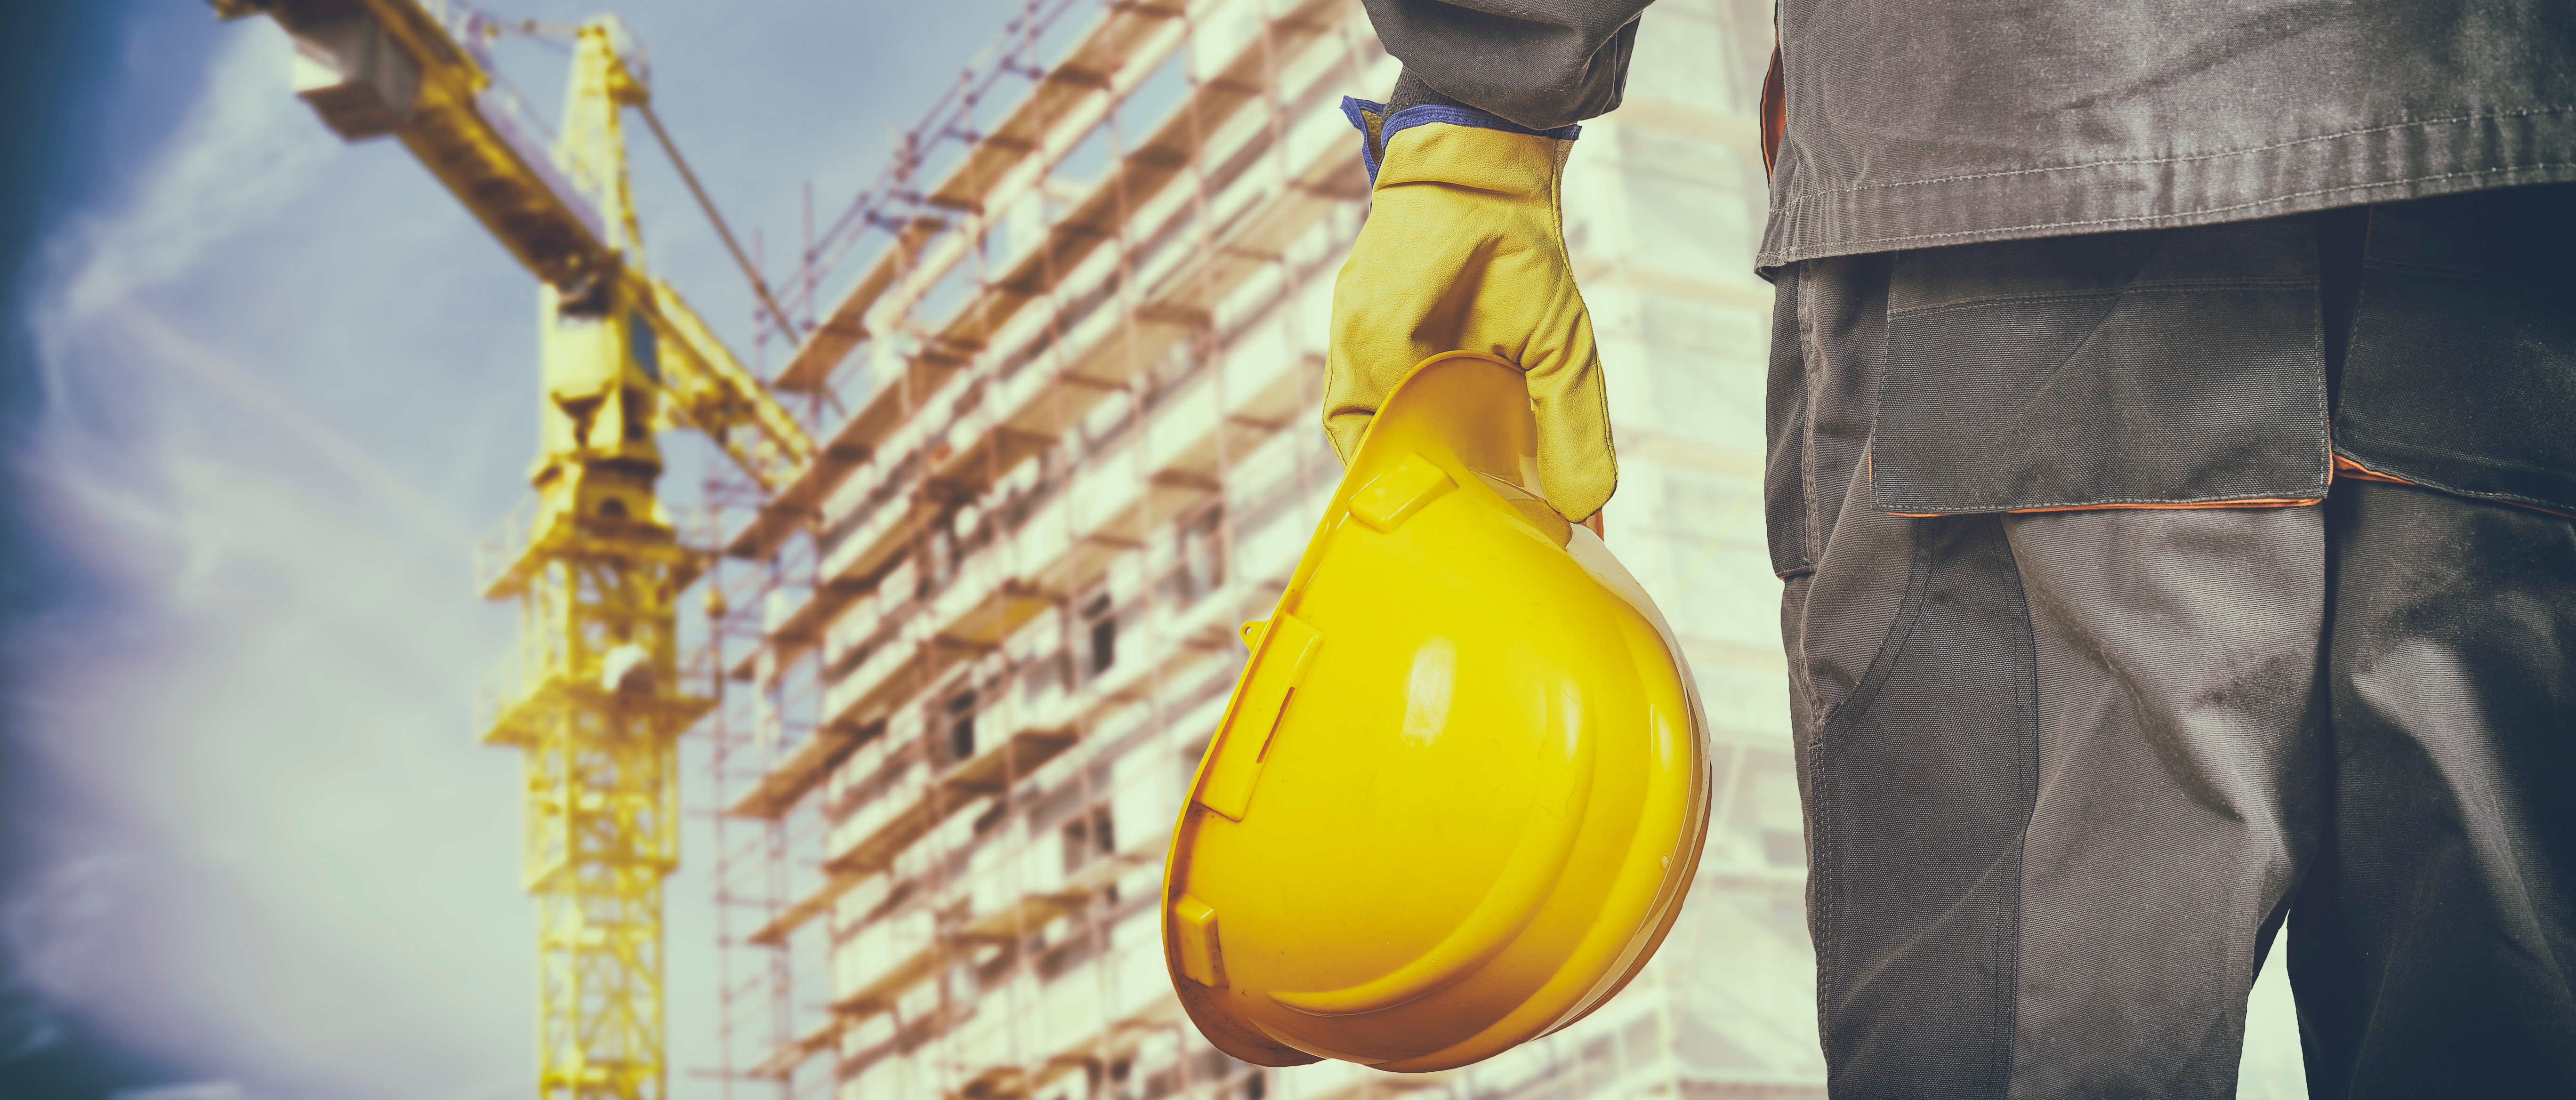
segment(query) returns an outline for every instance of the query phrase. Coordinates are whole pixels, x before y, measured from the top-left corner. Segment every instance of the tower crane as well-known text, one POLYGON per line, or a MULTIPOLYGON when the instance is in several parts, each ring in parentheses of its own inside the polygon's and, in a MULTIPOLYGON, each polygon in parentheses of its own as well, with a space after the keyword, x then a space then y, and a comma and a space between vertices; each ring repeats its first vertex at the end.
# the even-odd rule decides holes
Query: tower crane
MULTIPOLYGON (((209 0, 221 16, 271 15, 295 40, 294 88, 345 141, 396 136, 541 283, 541 436, 531 517, 476 563, 485 598, 517 602, 522 616, 519 649, 484 693, 484 743, 520 747, 524 758, 522 879, 538 911, 539 1096, 659 1100, 668 1084, 664 1054, 662 880, 677 864, 676 738, 713 706, 685 690, 679 675, 676 602, 707 564, 703 552, 683 546, 655 488, 663 467, 655 432, 681 426, 704 433, 753 480, 775 491, 811 456, 812 440, 670 286, 646 273, 628 187, 622 119, 636 107, 703 203, 706 198, 652 113, 644 58, 612 16, 569 27, 573 62, 559 134, 551 141, 495 74, 488 49, 501 24, 444 0, 209 0)), ((719 218, 715 222, 776 322, 784 317, 719 218)))

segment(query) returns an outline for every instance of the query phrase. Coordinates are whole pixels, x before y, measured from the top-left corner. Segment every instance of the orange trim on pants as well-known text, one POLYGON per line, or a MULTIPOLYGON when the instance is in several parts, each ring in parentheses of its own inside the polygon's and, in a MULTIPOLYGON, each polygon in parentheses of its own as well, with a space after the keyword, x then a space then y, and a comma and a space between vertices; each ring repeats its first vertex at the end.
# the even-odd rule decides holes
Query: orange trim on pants
POLYGON ((2335 477, 2349 477, 2359 480, 2377 481, 2398 484, 2412 485, 2417 484, 2406 479, 2371 469, 2337 452, 2331 457, 2335 477))
MULTIPOLYGON (((2419 483, 2369 468, 2357 461, 2338 453, 2333 456, 2333 466, 2336 478, 2349 477, 2354 479, 2415 486, 2419 483)), ((2471 497, 2489 502, 2524 508, 2559 517, 2576 519, 2576 514, 2516 501, 2471 497)))
MULTIPOLYGON (((2188 509, 2301 507, 2321 503, 2323 498, 2251 498, 2239 500, 2178 503, 2111 503, 2007 510, 2006 514, 2025 514, 2067 511, 2125 509, 2188 509)), ((2418 483, 2370 468, 2337 452, 2332 455, 2333 477, 2414 486, 2418 483)), ((2490 501, 2575 520, 2576 514, 2514 501, 2490 501)), ((1886 513, 1907 518, 1938 518, 1951 513, 1886 513)))
MULTIPOLYGON (((2141 509, 2165 510, 2294 507, 2314 505, 2323 502, 2321 498, 2253 498, 2238 500, 2173 503, 2149 502, 2125 502, 2015 509, 2006 510, 2006 514, 2022 514, 2090 510, 2141 509)), ((1890 515, 1912 518, 1937 518, 1948 513, 1886 513, 1890 515)))

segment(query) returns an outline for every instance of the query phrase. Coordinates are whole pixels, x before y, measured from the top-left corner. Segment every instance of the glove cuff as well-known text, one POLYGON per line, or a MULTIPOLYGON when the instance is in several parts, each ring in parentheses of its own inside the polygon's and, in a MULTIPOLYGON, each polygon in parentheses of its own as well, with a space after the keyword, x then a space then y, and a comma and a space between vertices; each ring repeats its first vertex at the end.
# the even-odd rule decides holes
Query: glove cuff
MULTIPOLYGON (((1540 139, 1569 142, 1577 138, 1581 129, 1579 123, 1543 130, 1527 128, 1495 114, 1461 104, 1421 103, 1388 113, 1385 104, 1344 96, 1341 109, 1363 138, 1362 159, 1373 185, 1378 184, 1389 141, 1404 130, 1434 123, 1540 139)), ((1414 178, 1442 182, 1469 183, 1437 171, 1414 178)), ((1552 161, 1559 153, 1551 149, 1547 156, 1552 161)))

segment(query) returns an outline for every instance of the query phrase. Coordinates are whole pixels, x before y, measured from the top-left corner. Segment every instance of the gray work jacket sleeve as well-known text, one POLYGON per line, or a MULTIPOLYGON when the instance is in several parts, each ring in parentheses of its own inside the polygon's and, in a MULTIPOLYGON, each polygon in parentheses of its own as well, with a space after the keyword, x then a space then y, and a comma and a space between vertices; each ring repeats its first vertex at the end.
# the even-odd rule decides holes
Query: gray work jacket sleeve
POLYGON ((1641 12, 1651 0, 1363 0, 1381 43, 1406 66, 1390 108, 1421 102, 1452 102, 1475 107, 1531 129, 1553 129, 1606 113, 1619 104, 1641 12))

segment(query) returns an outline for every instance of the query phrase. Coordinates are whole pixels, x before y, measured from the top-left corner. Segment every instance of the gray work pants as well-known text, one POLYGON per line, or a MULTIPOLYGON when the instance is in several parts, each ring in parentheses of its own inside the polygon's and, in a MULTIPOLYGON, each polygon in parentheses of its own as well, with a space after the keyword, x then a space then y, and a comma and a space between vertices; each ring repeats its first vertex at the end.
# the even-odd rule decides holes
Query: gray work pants
MULTIPOLYGON (((1889 348, 1889 286, 1900 259, 1875 255, 1806 262, 1783 274, 1772 383, 1771 537, 1786 580, 1784 622, 1810 863, 1809 918, 1819 964, 1819 1017, 1835 1097, 2232 1097, 2249 988, 2285 918, 2311 1091, 2318 1098, 2576 1094, 2576 563, 2576 521, 2548 511, 2403 484, 2335 478, 2320 504, 2278 507, 2126 508, 1893 516, 1873 489, 1873 433, 1920 410, 1879 409, 1882 395, 1921 392, 1923 380, 1886 377, 1922 349, 1889 348)), ((2026 481, 2066 495, 2066 470, 2097 457, 2039 452, 2026 481)), ((1943 463, 1909 454, 1911 485, 1936 493, 1943 463)), ((2184 480, 2222 478, 2185 456, 2162 455, 2184 480)), ((2183 382, 2226 391, 2231 367, 2222 362, 2183 382)), ((2351 317, 2328 272, 2322 323, 2351 317)), ((2006 342, 2035 327, 2026 313, 1991 332, 2006 342)))

